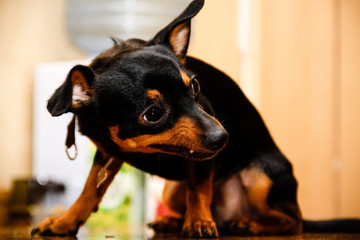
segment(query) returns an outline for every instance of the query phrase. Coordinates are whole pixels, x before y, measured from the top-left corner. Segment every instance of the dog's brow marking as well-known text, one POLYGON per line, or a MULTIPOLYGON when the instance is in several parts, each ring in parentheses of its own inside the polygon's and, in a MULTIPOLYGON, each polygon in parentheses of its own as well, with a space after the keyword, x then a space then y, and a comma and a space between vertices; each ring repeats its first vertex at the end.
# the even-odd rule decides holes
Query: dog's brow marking
POLYGON ((185 85, 189 87, 190 87, 191 81, 190 77, 184 72, 180 72, 180 73, 182 77, 182 79, 185 85))
POLYGON ((149 89, 147 92, 148 99, 149 98, 153 100, 163 101, 163 99, 164 99, 162 94, 157 90, 153 89, 149 89))

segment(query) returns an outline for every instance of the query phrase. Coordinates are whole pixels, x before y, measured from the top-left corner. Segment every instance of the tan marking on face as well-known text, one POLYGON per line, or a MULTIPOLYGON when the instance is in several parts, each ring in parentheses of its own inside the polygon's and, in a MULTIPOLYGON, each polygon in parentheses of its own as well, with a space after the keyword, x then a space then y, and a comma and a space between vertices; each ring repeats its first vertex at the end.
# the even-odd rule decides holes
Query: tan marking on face
POLYGON ((181 155, 181 153, 172 152, 168 152, 163 150, 151 147, 151 145, 166 145, 186 148, 192 151, 200 153, 211 154, 212 152, 207 149, 202 143, 201 138, 202 132, 195 123, 191 119, 186 117, 181 117, 178 121, 172 128, 158 134, 148 134, 135 137, 127 139, 120 139, 118 136, 119 130, 118 126, 111 127, 109 128, 111 135, 113 141, 121 148, 125 151, 132 152, 152 153, 161 152, 177 155, 181 155))
POLYGON ((191 84, 191 80, 189 76, 185 73, 184 72, 180 72, 182 77, 182 79, 185 85, 189 87, 190 87, 191 84))
POLYGON ((163 101, 163 99, 164 99, 162 94, 157 90, 153 89, 149 89, 147 92, 147 97, 150 99, 159 101, 163 101))

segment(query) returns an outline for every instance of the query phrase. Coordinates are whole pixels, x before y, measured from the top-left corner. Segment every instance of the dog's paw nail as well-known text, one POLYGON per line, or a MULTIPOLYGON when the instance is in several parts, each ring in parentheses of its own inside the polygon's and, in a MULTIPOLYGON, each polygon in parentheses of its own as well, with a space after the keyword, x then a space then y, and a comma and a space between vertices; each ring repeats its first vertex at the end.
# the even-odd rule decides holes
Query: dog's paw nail
POLYGON ((205 228, 204 227, 202 232, 203 236, 207 237, 210 236, 210 235, 207 229, 205 228))
POLYGON ((202 234, 201 229, 197 229, 195 233, 195 237, 202 237, 202 234))
POLYGON ((214 228, 213 227, 211 234, 211 236, 216 238, 217 237, 219 236, 217 230, 214 228))
POLYGON ((31 232, 31 236, 35 236, 40 230, 39 228, 33 228, 31 232))
POLYGON ((39 234, 42 236, 54 236, 55 235, 51 229, 49 228, 47 228, 39 234))
POLYGON ((184 229, 182 232, 182 236, 186 238, 190 237, 190 231, 188 229, 184 229))
POLYGON ((218 237, 216 229, 205 229, 207 228, 203 229, 203 237, 211 238, 215 238, 218 237))

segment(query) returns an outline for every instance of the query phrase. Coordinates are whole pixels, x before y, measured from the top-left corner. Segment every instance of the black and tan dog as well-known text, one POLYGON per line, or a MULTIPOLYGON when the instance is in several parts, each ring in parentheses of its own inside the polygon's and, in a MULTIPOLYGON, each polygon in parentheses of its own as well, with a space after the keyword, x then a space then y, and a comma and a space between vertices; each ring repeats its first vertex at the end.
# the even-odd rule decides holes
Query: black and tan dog
MULTIPOLYGON (((293 174, 292 166, 276 146, 259 114, 232 79, 217 69, 197 59, 186 56, 190 34, 190 21, 200 10, 204 4, 203 0, 194 0, 185 11, 149 41, 130 39, 126 41, 114 40, 114 46, 97 56, 89 66, 75 66, 70 72, 66 80, 55 92, 48 102, 48 110, 55 117, 71 111, 78 121, 80 132, 90 138, 97 145, 97 151, 92 168, 83 191, 78 199, 64 215, 58 218, 48 218, 31 231, 33 235, 76 235, 79 228, 97 208, 107 188, 124 162, 128 163, 148 173, 158 175, 169 180, 165 186, 164 201, 170 209, 182 215, 183 219, 160 218, 151 225, 156 231, 165 231, 178 228, 177 224, 181 223, 182 235, 190 237, 218 237, 218 229, 227 233, 260 235, 267 234, 298 234, 302 232, 303 223, 297 200, 297 182, 293 174)), ((68 140, 70 144, 74 141, 70 128, 68 140)), ((70 126, 74 127, 74 120, 70 126)))

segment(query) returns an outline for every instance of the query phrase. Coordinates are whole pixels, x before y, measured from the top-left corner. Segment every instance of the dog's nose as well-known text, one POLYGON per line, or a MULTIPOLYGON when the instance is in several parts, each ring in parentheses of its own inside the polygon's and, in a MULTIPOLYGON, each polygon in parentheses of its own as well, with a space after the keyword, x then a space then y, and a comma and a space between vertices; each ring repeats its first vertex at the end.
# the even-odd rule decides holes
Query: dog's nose
POLYGON ((212 151, 218 151, 225 147, 228 141, 229 136, 228 132, 225 129, 221 128, 217 128, 219 129, 209 131, 205 134, 203 135, 202 139, 203 143, 206 147, 208 149, 212 151))

